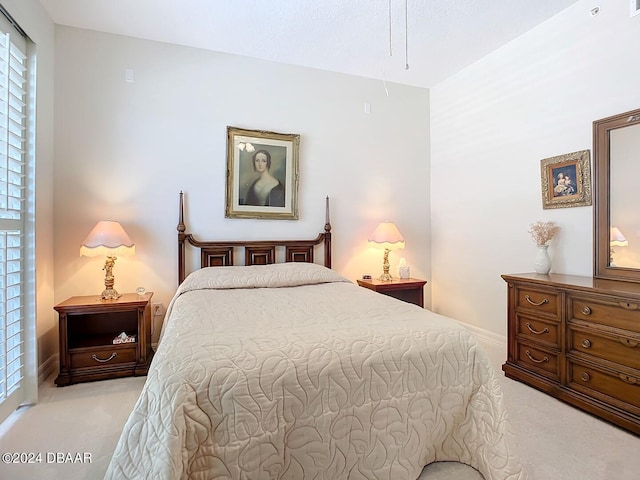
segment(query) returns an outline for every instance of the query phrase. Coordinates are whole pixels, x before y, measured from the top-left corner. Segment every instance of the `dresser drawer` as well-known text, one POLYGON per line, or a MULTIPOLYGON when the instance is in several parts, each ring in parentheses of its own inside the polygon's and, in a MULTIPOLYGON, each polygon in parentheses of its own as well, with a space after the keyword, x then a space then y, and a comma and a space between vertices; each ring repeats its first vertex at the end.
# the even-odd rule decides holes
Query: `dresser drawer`
POLYGON ((516 285, 516 309, 520 311, 527 311, 546 314, 550 315, 557 319, 560 319, 560 308, 561 302, 557 291, 550 289, 538 288, 525 285, 516 285))
POLYGON ((553 380, 559 380, 559 354, 546 349, 524 343, 516 342, 516 363, 523 367, 537 372, 553 380))
POLYGON ((611 301, 589 298, 584 298, 577 296, 571 296, 569 302, 570 314, 572 318, 640 333, 640 303, 636 303, 623 301, 611 301))
POLYGON ((573 324, 569 326, 568 341, 568 348, 570 352, 579 352, 640 370, 640 337, 634 338, 628 336, 621 332, 617 335, 615 331, 596 331, 573 324))
POLYGON ((114 347, 107 346, 99 348, 86 348, 79 351, 70 351, 71 368, 104 367, 112 365, 127 363, 131 362, 135 364, 137 356, 136 344, 123 347, 120 346, 114 347))
POLYGON ((520 314, 516 314, 517 333, 518 337, 545 344, 552 347, 560 348, 559 332, 560 324, 559 322, 539 318, 535 318, 520 314))
POLYGON ((586 394, 600 399, 609 403, 609 398, 601 398, 600 394, 623 403, 616 403, 621 408, 629 411, 629 406, 632 406, 631 410, 640 415, 640 372, 636 375, 631 375, 570 360, 568 378, 569 382, 569 386, 586 394))

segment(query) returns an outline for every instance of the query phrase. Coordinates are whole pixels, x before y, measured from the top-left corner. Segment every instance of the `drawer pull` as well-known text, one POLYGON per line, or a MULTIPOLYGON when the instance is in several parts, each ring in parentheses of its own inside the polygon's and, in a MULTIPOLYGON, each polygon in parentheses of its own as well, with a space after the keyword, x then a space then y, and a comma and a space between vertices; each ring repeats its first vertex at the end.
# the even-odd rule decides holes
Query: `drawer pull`
POLYGON ((581 343, 584 348, 587 349, 591 347, 591 341, 588 339, 583 339, 581 343))
POLYGON ((630 348, 634 348, 640 345, 640 342, 636 340, 633 340, 625 338, 619 338, 620 343, 621 343, 625 346, 630 348))
POLYGON ((526 350, 525 353, 530 360, 535 363, 540 363, 549 362, 549 358, 546 356, 542 357, 544 358, 540 360, 533 358, 529 350, 526 350))
POLYGON ((590 315, 592 311, 589 306, 584 306, 581 311, 585 315, 590 315))
POLYGON ((634 303, 624 302, 619 302, 619 305, 623 308, 627 309, 628 310, 637 310, 638 308, 638 304, 634 303))
POLYGON ((528 294, 524 296, 526 297, 525 298, 531 305, 536 306, 541 306, 548 303, 550 301, 546 298, 545 298, 539 302, 534 302, 528 294))
POLYGON ((116 357, 117 357, 117 352, 113 352, 109 357, 110 358, 102 359, 100 358, 95 355, 96 354, 92 355, 92 359, 96 361, 101 363, 105 363, 110 361, 116 357))
POLYGON ((582 381, 586 382, 590 381, 590 375, 586 372, 582 372, 584 373, 581 373, 580 377, 582 381))
POLYGON ((633 385, 635 385, 640 384, 640 379, 637 378, 632 376, 627 375, 620 373, 619 378, 626 383, 633 385))
POLYGON ((539 335, 546 333, 549 333, 549 329, 545 327, 543 330, 539 331, 533 329, 529 321, 525 324, 529 331, 534 334, 539 335))

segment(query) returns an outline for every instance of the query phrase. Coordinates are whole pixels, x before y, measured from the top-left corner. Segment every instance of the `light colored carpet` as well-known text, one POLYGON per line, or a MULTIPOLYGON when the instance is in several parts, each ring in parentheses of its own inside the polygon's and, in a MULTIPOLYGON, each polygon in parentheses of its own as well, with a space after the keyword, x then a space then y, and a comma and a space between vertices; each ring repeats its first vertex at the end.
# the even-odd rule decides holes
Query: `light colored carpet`
MULTIPOLYGON (((9 465, 0 462, 0 479, 23 480, 98 480, 102 478, 124 423, 130 412, 145 381, 145 377, 128 378, 81 384, 56 389, 51 376, 40 388, 40 402, 35 406, 21 408, 0 426, 0 452, 33 452, 42 454, 42 463, 9 465), (90 454, 92 463, 47 463, 52 459, 58 460, 56 453, 90 454)), ((522 461, 531 480, 630 480, 640 478, 640 437, 636 436, 564 404, 529 387, 507 379, 499 372, 500 378, 522 461)), ((461 464, 444 462, 427 465, 418 480, 483 480, 476 470, 461 464)), ((488 350, 498 369, 501 353, 488 350)))

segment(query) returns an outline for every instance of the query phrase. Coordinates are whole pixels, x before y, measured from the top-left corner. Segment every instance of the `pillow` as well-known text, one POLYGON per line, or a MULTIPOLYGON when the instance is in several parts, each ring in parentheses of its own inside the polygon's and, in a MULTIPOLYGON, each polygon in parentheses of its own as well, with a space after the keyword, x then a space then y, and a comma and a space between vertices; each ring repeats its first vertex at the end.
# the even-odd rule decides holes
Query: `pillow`
POLYGON ((195 271, 188 275, 178 289, 176 295, 189 291, 200 289, 233 289, 256 288, 270 288, 289 287, 337 282, 351 282, 349 280, 330 269, 318 264, 298 262, 289 262, 279 264, 244 266, 208 267, 195 271))

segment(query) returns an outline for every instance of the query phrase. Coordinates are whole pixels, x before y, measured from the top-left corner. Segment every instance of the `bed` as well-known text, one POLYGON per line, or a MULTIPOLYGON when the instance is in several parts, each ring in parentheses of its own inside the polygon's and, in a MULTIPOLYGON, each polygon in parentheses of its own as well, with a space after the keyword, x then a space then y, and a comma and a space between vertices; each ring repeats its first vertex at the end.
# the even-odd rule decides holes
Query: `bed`
MULTIPOLYGON (((359 287, 326 266, 313 263, 306 247, 325 247, 331 236, 329 220, 318 238, 291 245, 297 254, 285 254, 288 263, 263 262, 276 257, 256 253, 288 246, 286 242, 249 243, 250 254, 245 254, 246 266, 228 265, 234 254, 221 254, 229 244, 197 241, 204 267, 184 276, 184 243, 192 243, 184 228, 181 197, 178 247, 183 278, 168 308, 160 342, 140 396, 124 428, 106 474, 105 479, 327 479, 416 479, 425 465, 435 461, 457 461, 473 466, 487 479, 525 479, 513 444, 499 386, 490 362, 468 331, 455 321, 412 305, 359 287)), ((240 245, 233 241, 231 252, 240 245)))

